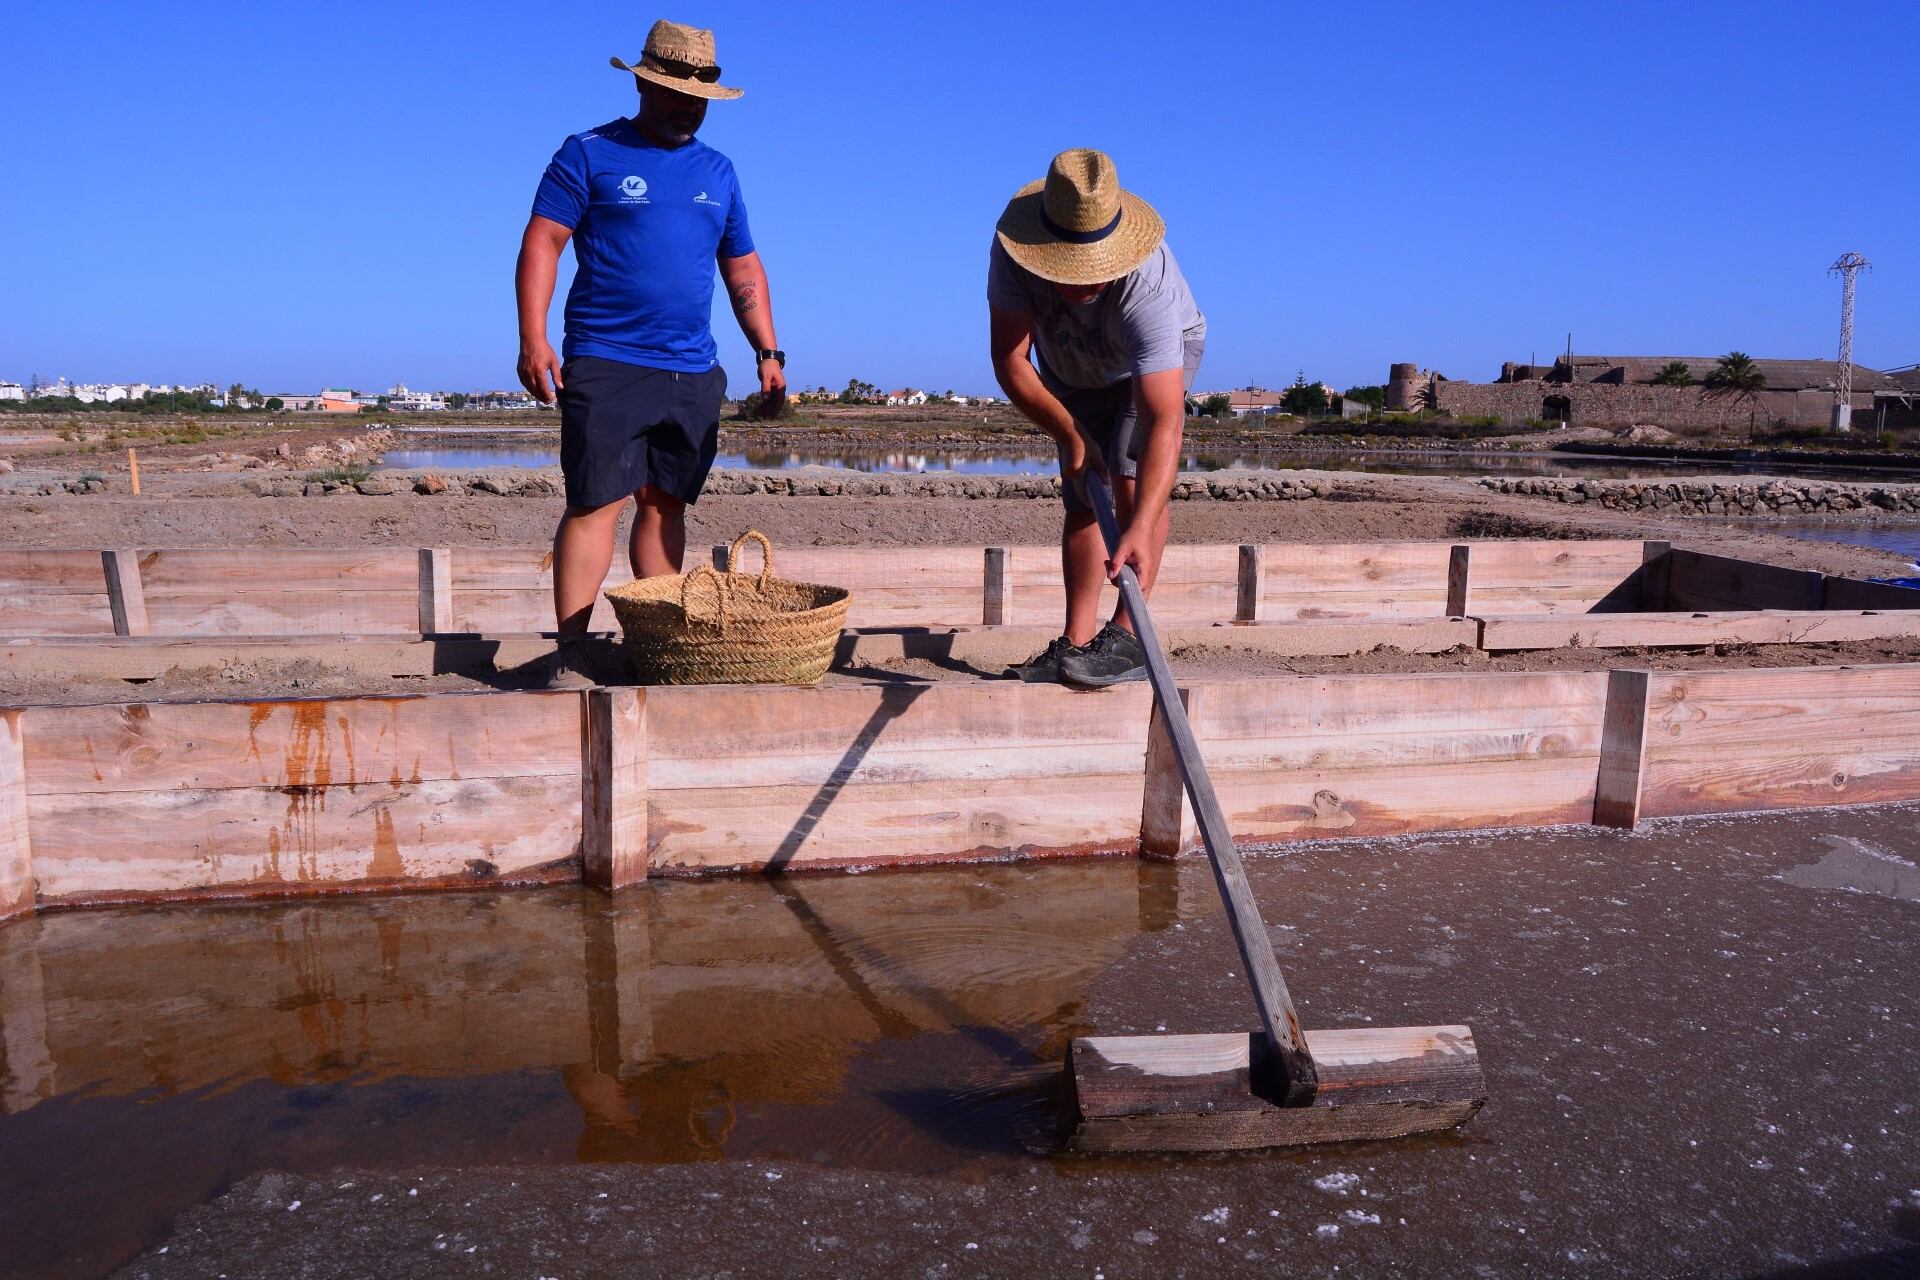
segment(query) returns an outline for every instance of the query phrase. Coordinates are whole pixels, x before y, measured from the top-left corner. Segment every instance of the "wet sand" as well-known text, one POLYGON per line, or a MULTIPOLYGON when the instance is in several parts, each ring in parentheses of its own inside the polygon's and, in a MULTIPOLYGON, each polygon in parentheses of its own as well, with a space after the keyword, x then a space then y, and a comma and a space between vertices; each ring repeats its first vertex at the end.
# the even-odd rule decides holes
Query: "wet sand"
POLYGON ((1896 1275, 1920 1265, 1920 1118, 1912 1091, 1919 806, 1654 823, 1637 835, 1586 828, 1297 845, 1251 858, 1250 873, 1308 1026, 1471 1023, 1490 1085, 1487 1108, 1460 1133, 1387 1144, 1215 1157, 1110 1159, 1045 1155, 1050 1084, 1072 1034, 1240 1029, 1254 1016, 1204 867, 1102 862, 646 887, 609 902, 579 890, 210 909, 57 914, 0 929, 1 1007, 0 1271, 95 1276, 140 1253, 124 1276, 750 1274, 1423 1275, 1896 1275))

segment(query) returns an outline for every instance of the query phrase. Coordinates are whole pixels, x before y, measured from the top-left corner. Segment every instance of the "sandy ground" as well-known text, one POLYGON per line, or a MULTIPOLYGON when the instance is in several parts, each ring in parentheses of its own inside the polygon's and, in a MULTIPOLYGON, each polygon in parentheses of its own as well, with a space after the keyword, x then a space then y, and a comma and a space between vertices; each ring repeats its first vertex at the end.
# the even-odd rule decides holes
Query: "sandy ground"
MULTIPOLYGON (((1310 844, 1251 860, 1250 875, 1307 1026, 1471 1024, 1490 1088, 1487 1107, 1459 1133, 1393 1142, 1199 1158, 1005 1158, 948 1178, 787 1158, 656 1167, 640 1164, 258 1173, 176 1221, 171 1238, 118 1273, 137 1280, 215 1276, 576 1276, 620 1274, 837 1276, 1361 1276, 1894 1277, 1920 1272, 1920 1111, 1911 1095, 1920 899, 1912 806, 1649 824, 1637 835, 1586 828, 1310 844)), ((1192 863, 1168 883, 1164 917, 1150 923, 1087 987, 1079 1020, 1091 1034, 1250 1028, 1255 1018, 1206 875, 1192 863)), ((954 1125, 929 1136, 960 1148, 1003 1149, 1005 1136, 954 1125)))
MULTIPOLYGON (((123 493, 16 497, 0 502, 0 547, 416 546, 543 545, 549 541, 560 507, 557 498, 370 496, 260 498, 240 490, 237 477, 183 476, 164 479, 139 499, 123 493)), ((1573 510, 1526 496, 1492 494, 1470 479, 1301 471, 1292 476, 1336 480, 1339 492, 1331 499, 1239 502, 1187 501, 1174 504, 1173 537, 1182 543, 1325 542, 1511 538, 1614 538, 1667 540, 1689 547, 1829 573, 1882 576, 1909 569, 1902 556, 1836 543, 1814 543, 1771 533, 1758 521, 1738 525, 1696 517, 1573 510)), ((714 495, 689 513, 689 542, 696 546, 726 542, 748 527, 763 529, 779 545, 921 545, 1050 543, 1058 537, 1060 512, 1050 499, 869 498, 714 495)))
MULTIPOLYGON (((1638 669, 1677 670, 1863 665, 1920 661, 1920 638, 1820 644, 1735 644, 1680 648, 1566 649, 1494 654, 1463 648, 1441 653, 1411 653, 1384 647, 1366 653, 1336 656, 1287 656, 1229 643, 1180 645, 1169 654, 1178 678, 1251 680, 1304 675, 1638 669)), ((72 672, 21 672, 0 667, 0 702, 10 706, 112 703, 142 700, 171 700, 336 697, 543 688, 547 669, 537 661, 489 674, 387 675, 352 666, 343 652, 341 661, 303 659, 286 662, 240 660, 174 667, 154 678, 134 680, 72 672)), ((983 660, 892 659, 840 664, 823 682, 826 686, 1006 679, 1004 664, 983 660)), ((593 658, 598 678, 609 684, 630 683, 632 678, 616 645, 598 644, 593 658)))

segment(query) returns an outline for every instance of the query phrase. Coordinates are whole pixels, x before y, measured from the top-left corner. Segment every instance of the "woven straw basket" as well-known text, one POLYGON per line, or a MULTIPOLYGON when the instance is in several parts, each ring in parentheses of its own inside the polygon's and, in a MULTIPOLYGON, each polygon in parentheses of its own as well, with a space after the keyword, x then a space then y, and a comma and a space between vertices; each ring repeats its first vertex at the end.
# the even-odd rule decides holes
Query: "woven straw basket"
POLYGON ((851 598, 848 589, 775 579, 771 544, 763 533, 749 530, 731 545, 726 574, 704 566, 681 576, 665 575, 635 580, 605 592, 622 627, 626 647, 642 684, 701 684, 734 683, 811 685, 818 683, 830 667, 851 598), (743 545, 756 540, 763 550, 763 568, 757 576, 739 572, 743 545))

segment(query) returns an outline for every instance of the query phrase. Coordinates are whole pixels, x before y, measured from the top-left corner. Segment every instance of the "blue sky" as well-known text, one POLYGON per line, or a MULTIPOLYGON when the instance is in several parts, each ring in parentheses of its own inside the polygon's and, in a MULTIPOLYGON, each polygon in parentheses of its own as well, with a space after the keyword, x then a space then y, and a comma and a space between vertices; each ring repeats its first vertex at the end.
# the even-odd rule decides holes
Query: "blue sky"
MULTIPOLYGON (((1920 98, 1909 71, 1920 40, 1920 4, 1873 4, 761 4, 707 2, 664 15, 716 28, 725 76, 748 96, 714 106, 702 135, 739 168, 795 384, 875 383, 988 391, 983 280, 991 225, 1008 196, 1065 146, 1097 145, 1114 155, 1123 181, 1158 207, 1211 327, 1203 386, 1281 385, 1300 370, 1338 385, 1378 381, 1401 358, 1473 379, 1566 342, 1588 353, 1834 355, 1840 292, 1823 269, 1844 250, 1864 252, 1855 359, 1880 368, 1920 360, 1920 98)), ((185 2, 16 5, 0 89, 0 224, 10 248, 0 269, 0 377, 244 381, 269 389, 511 386, 515 341, 510 269, 535 182, 562 137, 632 110, 631 78, 606 67, 608 54, 637 57, 653 14, 630 4, 356 3, 286 6, 185 2)), ((715 330, 736 383, 750 371, 744 342, 724 314, 715 330)))

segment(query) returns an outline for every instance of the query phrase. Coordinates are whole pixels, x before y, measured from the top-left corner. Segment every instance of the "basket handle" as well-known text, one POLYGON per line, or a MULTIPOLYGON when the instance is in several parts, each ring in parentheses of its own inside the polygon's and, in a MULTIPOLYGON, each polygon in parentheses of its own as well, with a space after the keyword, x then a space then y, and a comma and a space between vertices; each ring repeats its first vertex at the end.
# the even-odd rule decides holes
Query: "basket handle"
POLYGON ((692 621, 697 616, 689 606, 689 598, 692 585, 698 579, 711 581, 715 607, 715 613, 698 617, 702 622, 715 622, 723 633, 727 628, 728 619, 727 610, 728 584, 719 572, 709 566, 701 565, 682 576, 679 598, 680 607, 687 618, 692 621))
POLYGON ((773 571, 773 553, 769 539, 761 531, 750 529, 734 540, 729 550, 727 570, 729 574, 739 573, 743 546, 750 541, 758 541, 763 553, 763 567, 756 583, 756 590, 764 593, 773 571))

